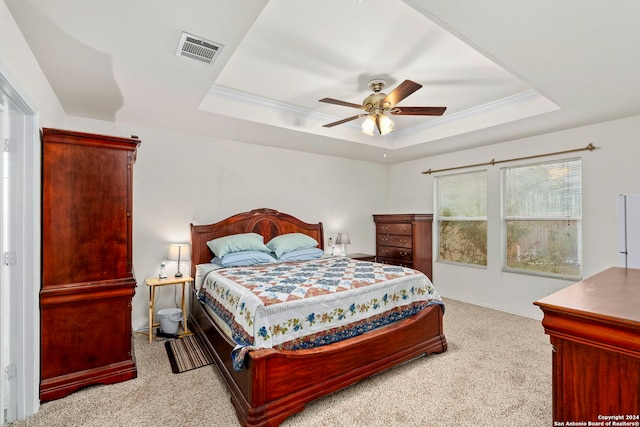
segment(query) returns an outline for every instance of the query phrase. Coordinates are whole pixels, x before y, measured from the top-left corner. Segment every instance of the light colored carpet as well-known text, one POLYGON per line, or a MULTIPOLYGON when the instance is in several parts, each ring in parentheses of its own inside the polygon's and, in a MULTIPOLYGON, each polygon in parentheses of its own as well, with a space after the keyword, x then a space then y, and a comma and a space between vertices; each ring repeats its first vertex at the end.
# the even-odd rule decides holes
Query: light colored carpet
MULTIPOLYGON (((304 411, 285 420, 282 427, 339 426, 551 426, 551 347, 539 321, 484 308, 445 298, 444 329, 449 348, 447 352, 417 359, 373 377, 307 405, 304 411)), ((179 374, 173 374, 162 342, 148 343, 146 335, 135 334, 135 349, 138 365, 138 378, 119 384, 90 387, 65 398, 43 404, 38 413, 12 425, 33 427, 106 426, 239 426, 225 386, 214 365, 179 374)))

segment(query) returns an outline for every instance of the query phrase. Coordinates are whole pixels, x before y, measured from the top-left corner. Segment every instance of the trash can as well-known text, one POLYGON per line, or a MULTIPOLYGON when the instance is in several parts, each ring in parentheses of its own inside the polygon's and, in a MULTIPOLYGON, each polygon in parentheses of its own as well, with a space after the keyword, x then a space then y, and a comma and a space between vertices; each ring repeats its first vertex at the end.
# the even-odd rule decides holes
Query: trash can
POLYGON ((159 320, 160 324, 160 328, 163 333, 170 334, 176 334, 178 330, 179 326, 179 322, 183 320, 182 317, 182 310, 177 308, 165 308, 167 309, 162 309, 157 312, 157 316, 159 320))

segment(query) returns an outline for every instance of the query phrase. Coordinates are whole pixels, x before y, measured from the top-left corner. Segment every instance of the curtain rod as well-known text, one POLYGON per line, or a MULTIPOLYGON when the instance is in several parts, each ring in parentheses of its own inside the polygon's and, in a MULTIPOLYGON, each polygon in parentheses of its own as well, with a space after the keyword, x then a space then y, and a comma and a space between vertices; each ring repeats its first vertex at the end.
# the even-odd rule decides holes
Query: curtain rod
POLYGON ((586 147, 582 148, 568 150, 522 157, 502 160, 497 160, 493 159, 489 162, 473 164, 462 166, 453 167, 433 170, 431 169, 422 172, 422 174, 430 174, 440 172, 481 166, 492 165, 508 162, 531 159, 536 158, 549 156, 553 155, 564 154, 588 150, 588 151, 592 151, 599 148, 590 143, 586 147))

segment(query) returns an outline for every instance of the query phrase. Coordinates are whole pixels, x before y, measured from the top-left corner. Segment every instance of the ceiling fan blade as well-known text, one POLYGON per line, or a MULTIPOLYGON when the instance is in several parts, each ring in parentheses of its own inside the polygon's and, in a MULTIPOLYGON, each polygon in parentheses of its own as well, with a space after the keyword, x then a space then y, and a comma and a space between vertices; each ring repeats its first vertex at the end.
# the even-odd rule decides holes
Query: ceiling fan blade
POLYGON ((319 100, 319 102, 329 103, 332 104, 350 107, 361 109, 363 105, 348 102, 335 99, 331 98, 324 98, 319 100))
POLYGON ((401 101, 422 87, 422 85, 418 83, 414 82, 410 80, 405 80, 390 93, 385 97, 383 101, 383 105, 386 109, 394 106, 401 101))
POLYGON ((395 115, 420 115, 437 116, 441 116, 445 111, 447 107, 407 107, 404 106, 400 107, 396 107, 388 112, 395 115))
POLYGON ((353 116, 345 119, 334 122, 327 124, 323 125, 323 127, 331 127, 352 121, 358 119, 358 118, 366 116, 368 114, 361 114, 359 115, 353 116))

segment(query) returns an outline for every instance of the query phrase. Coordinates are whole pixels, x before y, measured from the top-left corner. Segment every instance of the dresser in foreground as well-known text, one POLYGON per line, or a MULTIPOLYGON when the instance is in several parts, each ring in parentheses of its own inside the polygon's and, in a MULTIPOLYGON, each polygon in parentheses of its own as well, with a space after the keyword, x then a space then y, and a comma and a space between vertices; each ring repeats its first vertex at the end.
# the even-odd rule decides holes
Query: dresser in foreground
POLYGON ((136 137, 122 138, 52 129, 43 129, 42 174, 42 285, 40 293, 41 325, 40 401, 46 401, 59 398, 88 385, 123 381, 137 377, 137 371, 132 342, 131 303, 136 287, 132 263, 132 170, 139 141, 136 137))
POLYGON ((640 425, 640 269, 629 269, 613 267, 535 302, 544 311, 543 325, 552 345, 553 419, 555 425, 640 425), (629 424, 605 424, 608 422, 623 422, 629 424))

